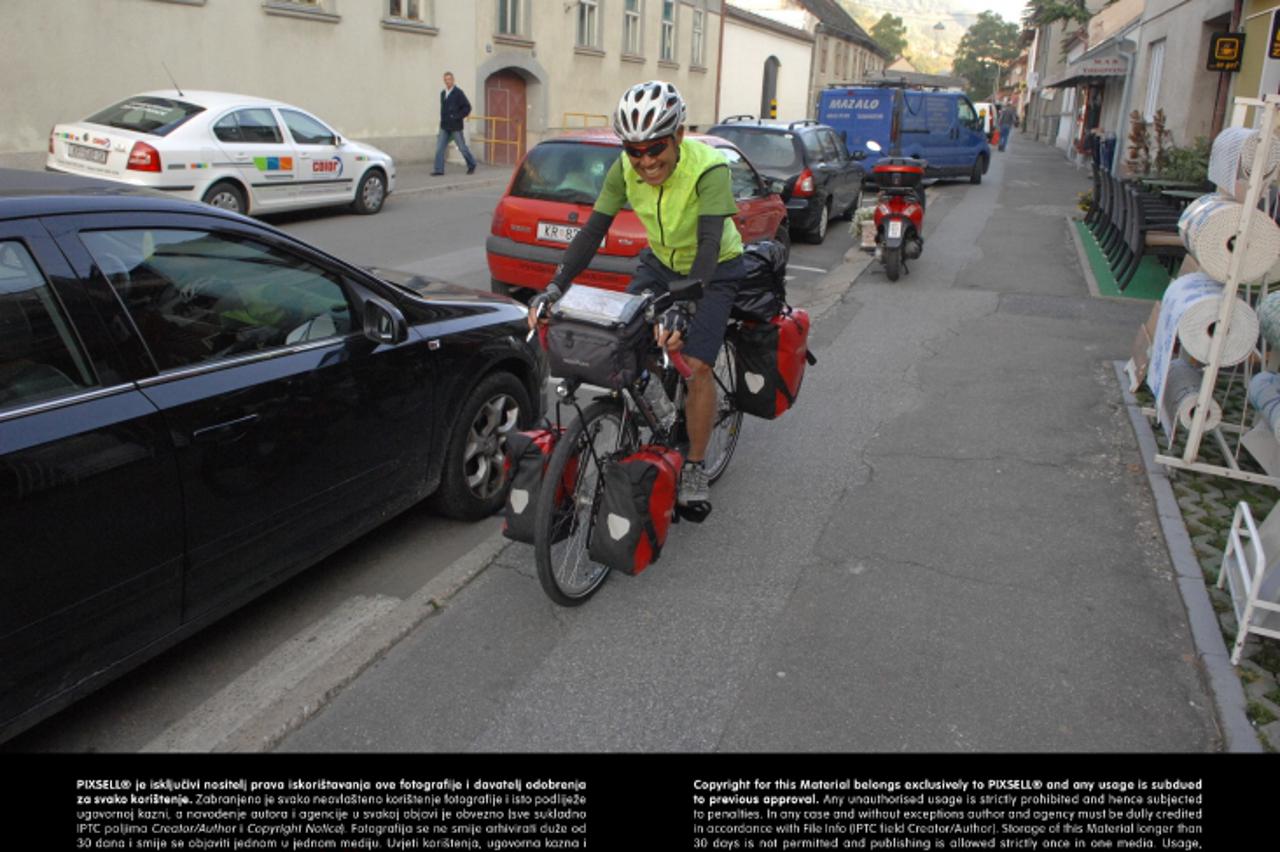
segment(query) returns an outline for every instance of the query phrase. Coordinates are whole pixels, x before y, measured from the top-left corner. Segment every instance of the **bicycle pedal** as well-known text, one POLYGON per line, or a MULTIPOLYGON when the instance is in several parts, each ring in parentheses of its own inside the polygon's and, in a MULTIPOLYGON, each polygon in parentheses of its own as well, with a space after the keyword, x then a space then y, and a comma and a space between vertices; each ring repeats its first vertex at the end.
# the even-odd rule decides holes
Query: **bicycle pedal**
POLYGON ((676 517, 695 523, 703 523, 711 513, 712 509, 711 503, 702 501, 698 501, 684 505, 677 505, 676 510, 676 517))

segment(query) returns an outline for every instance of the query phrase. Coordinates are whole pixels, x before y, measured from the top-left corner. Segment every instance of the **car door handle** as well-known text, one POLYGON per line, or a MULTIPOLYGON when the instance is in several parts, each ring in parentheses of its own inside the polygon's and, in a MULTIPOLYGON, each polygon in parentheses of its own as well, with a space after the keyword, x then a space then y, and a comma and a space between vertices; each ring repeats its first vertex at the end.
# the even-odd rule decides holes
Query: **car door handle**
POLYGON ((236 439, 245 433, 261 416, 255 413, 247 416, 194 430, 192 434, 193 441, 202 443, 219 442, 236 439))

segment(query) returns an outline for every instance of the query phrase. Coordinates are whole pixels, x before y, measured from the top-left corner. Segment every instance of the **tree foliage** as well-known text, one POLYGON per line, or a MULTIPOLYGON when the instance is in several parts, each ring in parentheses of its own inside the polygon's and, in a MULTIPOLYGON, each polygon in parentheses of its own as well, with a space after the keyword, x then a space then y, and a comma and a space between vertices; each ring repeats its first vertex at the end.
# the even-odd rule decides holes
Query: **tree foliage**
POLYGON ((968 84, 968 93, 972 99, 984 101, 989 99, 995 87, 997 72, 1001 73, 1019 54, 1019 25, 1005 21, 993 12, 988 11, 980 14, 975 22, 966 32, 959 43, 953 65, 953 73, 965 79, 968 84))
POLYGON ((903 56, 908 46, 907 29, 902 18, 886 12, 871 29, 870 33, 874 40, 891 55, 896 58, 903 56))
MULTIPOLYGON (((1031 27, 1047 26, 1056 22, 1087 24, 1094 13, 1087 8, 1087 0, 1027 0, 1023 20, 1024 24, 1031 27)), ((1115 0, 1108 0, 1108 5, 1115 0)))

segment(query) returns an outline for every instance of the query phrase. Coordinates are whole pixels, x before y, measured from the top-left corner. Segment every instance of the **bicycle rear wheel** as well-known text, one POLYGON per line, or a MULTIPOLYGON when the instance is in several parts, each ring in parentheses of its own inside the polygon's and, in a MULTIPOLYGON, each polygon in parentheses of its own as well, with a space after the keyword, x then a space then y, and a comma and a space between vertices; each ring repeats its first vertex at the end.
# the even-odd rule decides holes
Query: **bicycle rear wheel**
POLYGON ((723 475, 735 450, 740 436, 743 412, 738 408, 735 395, 737 354, 732 335, 727 335, 713 369, 716 386, 717 399, 715 419, 704 462, 709 481, 713 484, 723 475))
POLYGON ((534 550, 539 580, 548 597, 561 606, 578 606, 593 595, 607 578, 610 569, 589 559, 588 548, 595 512, 603 487, 601 467, 609 458, 635 451, 641 442, 633 420, 624 419, 621 401, 604 400, 589 405, 567 429, 550 458, 537 504, 534 550), (566 471, 572 471, 573 491, 557 501, 557 488, 566 478, 566 471))

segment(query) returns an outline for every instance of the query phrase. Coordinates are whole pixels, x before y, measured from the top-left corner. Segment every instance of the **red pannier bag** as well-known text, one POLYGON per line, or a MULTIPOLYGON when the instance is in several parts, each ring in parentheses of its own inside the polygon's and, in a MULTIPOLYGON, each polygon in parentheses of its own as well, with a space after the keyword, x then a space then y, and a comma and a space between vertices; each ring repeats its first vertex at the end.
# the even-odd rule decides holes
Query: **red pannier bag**
POLYGON ((684 458, 678 451, 655 445, 641 447, 638 451, 622 459, 608 461, 603 468, 604 488, 595 518, 588 550, 591 560, 630 575, 638 574, 659 558, 675 511, 678 479, 684 458))
POLYGON ((784 413, 794 405, 804 377, 806 366, 817 362, 806 346, 811 322, 807 310, 788 308, 767 322, 746 323, 737 331, 736 397, 739 408, 746 413, 771 420, 784 413))
MULTIPOLYGON (((546 470, 551 454, 565 430, 561 427, 540 429, 512 434, 508 437, 504 466, 511 485, 503 511, 504 522, 503 535, 518 542, 533 544, 534 538, 536 509, 546 470)), ((577 476, 577 458, 570 460, 556 492, 557 505, 569 512, 572 508, 572 496, 577 476)), ((569 524, 558 524, 556 528, 568 531, 569 524)))

